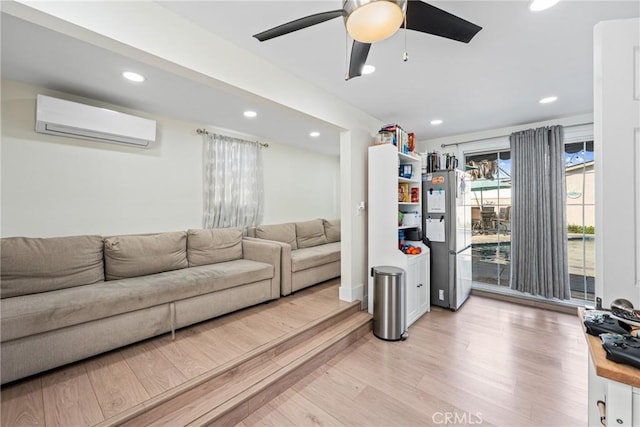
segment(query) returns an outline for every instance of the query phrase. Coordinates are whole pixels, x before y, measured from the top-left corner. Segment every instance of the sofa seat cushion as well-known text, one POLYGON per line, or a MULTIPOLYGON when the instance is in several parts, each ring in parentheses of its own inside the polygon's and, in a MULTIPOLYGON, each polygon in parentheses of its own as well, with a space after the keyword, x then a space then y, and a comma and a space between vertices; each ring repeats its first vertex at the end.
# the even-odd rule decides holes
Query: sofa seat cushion
POLYGON ((1 298, 7 298, 96 283, 104 280, 103 255, 103 240, 101 236, 71 236, 69 237, 37 238, 16 237, 4 238, 0 240, 0 270, 1 298))
POLYGON ((273 266, 265 263, 242 259, 222 263, 167 272, 145 276, 103 282, 90 285, 4 299, 0 301, 2 314, 2 323, 1 338, 5 341, 125 313, 250 283, 272 278, 274 274, 273 266))
POLYGON ((291 252, 291 268, 292 272, 300 271, 341 260, 340 242, 336 242, 297 250, 291 252))

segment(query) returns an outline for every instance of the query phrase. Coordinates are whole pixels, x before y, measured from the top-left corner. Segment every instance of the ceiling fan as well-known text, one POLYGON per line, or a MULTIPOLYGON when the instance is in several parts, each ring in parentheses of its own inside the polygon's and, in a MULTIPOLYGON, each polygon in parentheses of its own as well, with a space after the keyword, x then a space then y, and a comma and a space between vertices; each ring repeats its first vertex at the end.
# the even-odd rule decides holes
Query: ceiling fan
POLYGON ((342 16, 344 20, 347 31, 354 40, 352 46, 350 62, 346 80, 362 75, 362 69, 365 64, 372 43, 388 38, 401 28, 413 30, 467 43, 483 28, 433 6, 418 0, 345 0, 342 9, 334 10, 311 15, 280 25, 257 34, 253 36, 261 42, 312 26, 342 16))

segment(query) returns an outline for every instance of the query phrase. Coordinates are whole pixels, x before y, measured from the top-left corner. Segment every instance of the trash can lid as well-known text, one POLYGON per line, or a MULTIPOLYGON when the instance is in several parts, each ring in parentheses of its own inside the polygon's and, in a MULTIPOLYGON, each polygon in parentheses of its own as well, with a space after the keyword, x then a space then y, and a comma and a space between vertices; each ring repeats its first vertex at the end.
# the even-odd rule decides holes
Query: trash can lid
POLYGON ((404 274, 406 272, 402 269, 397 267, 391 266, 376 266, 378 267, 373 267, 373 274, 376 275, 399 276, 404 274))

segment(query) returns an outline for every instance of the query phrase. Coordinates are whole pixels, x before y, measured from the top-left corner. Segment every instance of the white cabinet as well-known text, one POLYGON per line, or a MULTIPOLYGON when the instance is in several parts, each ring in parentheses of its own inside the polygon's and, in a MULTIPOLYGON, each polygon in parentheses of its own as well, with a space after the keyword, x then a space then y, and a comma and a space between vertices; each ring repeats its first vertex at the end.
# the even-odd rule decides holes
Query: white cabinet
POLYGON ((605 403, 604 410, 604 415, 607 421, 607 425, 636 427, 640 425, 640 389, 614 380, 598 376, 594 367, 594 362, 590 353, 589 356, 589 378, 588 425, 591 427, 602 427, 601 416, 597 403, 600 401, 605 403))
MULTIPOLYGON (((421 228, 422 185, 421 178, 421 162, 419 157, 399 153, 396 146, 389 144, 369 147, 368 178, 368 262, 369 272, 373 267, 384 266, 393 266, 405 270, 407 327, 430 309, 429 298, 430 294, 429 277, 429 249, 420 241, 411 241, 407 239, 407 243, 420 248, 422 252, 416 255, 404 254, 399 247, 399 231, 408 234, 421 228), (401 165, 408 165, 403 170, 412 169, 412 176, 400 177, 401 165), (402 223, 399 219, 399 212, 407 213, 407 219, 402 223), (399 200, 401 192, 407 195, 405 200, 399 200)), ((368 297, 369 312, 373 311, 373 278, 369 276, 368 297)))
POLYGON ((407 298, 406 307, 407 325, 411 325, 421 316, 429 310, 430 304, 429 302, 430 296, 429 286, 427 281, 430 276, 428 269, 429 269, 428 254, 422 253, 407 260, 406 288, 407 298))

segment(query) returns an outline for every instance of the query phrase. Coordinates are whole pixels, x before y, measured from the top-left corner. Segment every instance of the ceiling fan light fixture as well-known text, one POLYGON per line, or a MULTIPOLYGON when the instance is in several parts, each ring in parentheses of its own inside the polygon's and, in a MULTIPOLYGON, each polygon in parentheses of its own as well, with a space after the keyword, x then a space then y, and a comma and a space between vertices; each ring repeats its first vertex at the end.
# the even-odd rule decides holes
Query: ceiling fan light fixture
POLYGON ((404 20, 404 16, 406 8, 406 0, 401 1, 385 0, 346 0, 344 4, 345 20, 346 29, 350 36, 355 40, 362 43, 374 43, 385 39, 396 33, 400 28, 404 20))

